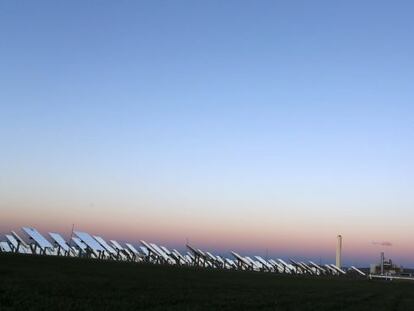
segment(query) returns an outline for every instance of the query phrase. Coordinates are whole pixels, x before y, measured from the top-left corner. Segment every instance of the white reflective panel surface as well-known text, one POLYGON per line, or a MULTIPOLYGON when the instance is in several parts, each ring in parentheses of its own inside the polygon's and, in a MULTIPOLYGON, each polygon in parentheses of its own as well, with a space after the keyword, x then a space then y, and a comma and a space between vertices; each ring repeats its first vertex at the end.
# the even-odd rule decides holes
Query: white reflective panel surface
POLYGON ((45 249, 48 248, 52 249, 53 247, 49 241, 45 238, 34 228, 26 227, 21 228, 32 238, 41 249, 45 249))
POLYGON ((314 266, 316 268, 322 272, 325 272, 325 269, 321 267, 321 266, 317 264, 312 261, 310 261, 310 264, 314 266))
POLYGON ((150 243, 150 245, 151 245, 153 249, 155 249, 158 254, 162 257, 165 259, 163 260, 169 260, 168 254, 167 256, 155 243, 150 243))
POLYGON ((175 249, 174 248, 173 253, 182 260, 184 260, 184 258, 182 254, 175 249))
POLYGON ((11 231, 12 236, 22 245, 26 248, 29 248, 29 246, 15 231, 11 231))
POLYGON ((0 243, 0 250, 3 252, 10 252, 12 251, 8 243, 3 241, 1 242, 0 243))
POLYGON ((263 266, 264 267, 269 268, 270 270, 271 266, 266 260, 265 260, 260 256, 255 256, 255 257, 263 266))
POLYGON ((240 261, 246 265, 250 265, 250 263, 244 258, 237 253, 235 252, 231 252, 233 255, 235 257, 240 261))
POLYGON ((144 246, 140 246, 140 248, 143 253, 144 254, 148 256, 149 254, 149 253, 148 249, 144 246))
POLYGON ((137 249, 131 244, 130 243, 126 243, 126 245, 131 252, 136 255, 139 255, 139 253, 137 249))
POLYGON ((186 245, 186 246, 193 254, 198 256, 202 256, 204 255, 201 250, 197 249, 194 248, 189 245, 186 245))
POLYGON ((366 276, 366 273, 365 273, 359 269, 354 266, 351 266, 350 269, 354 270, 358 273, 363 276, 366 276))
POLYGON ((79 248, 83 251, 86 251, 87 247, 80 239, 76 237, 72 237, 72 239, 78 248, 79 248))
POLYGON ((277 272, 282 272, 280 273, 284 272, 284 267, 273 259, 269 259, 269 263, 275 268, 279 271, 277 272))
POLYGON ((207 250, 206 254, 210 259, 214 261, 217 260, 215 256, 209 252, 207 250))
POLYGON ((159 256, 160 256, 162 255, 158 253, 150 244, 143 240, 139 241, 146 247, 148 251, 150 251, 155 254, 159 256))
POLYGON ((190 257, 192 261, 193 260, 196 258, 193 256, 194 255, 189 252, 187 252, 186 254, 186 258, 188 255, 189 259, 190 257))
POLYGON ((282 259, 278 259, 279 263, 281 263, 284 268, 289 270, 290 271, 292 270, 291 265, 290 265, 283 260, 282 259))
POLYGON ((330 266, 331 265, 325 264, 325 266, 328 270, 329 271, 334 274, 338 274, 338 271, 330 266))
POLYGON ((245 258, 246 258, 248 262, 250 262, 253 267, 253 268, 258 269, 260 269, 261 266, 259 262, 255 260, 250 257, 246 256, 245 258))
POLYGON ((52 238, 65 252, 69 251, 69 246, 60 234, 56 233, 52 233, 50 232, 49 234, 52 238))
POLYGON ((314 272, 314 269, 304 262, 301 262, 302 265, 310 272, 314 272))
POLYGON ((116 255, 117 253, 102 237, 98 236, 94 236, 94 237, 99 243, 101 245, 111 254, 112 254, 116 255))
POLYGON ((228 265, 232 267, 236 267, 236 265, 233 260, 229 259, 230 258, 225 258, 225 260, 228 265))
POLYGON ((74 246, 72 246, 70 247, 70 251, 69 255, 73 257, 74 256, 79 256, 81 252, 81 250, 80 250, 74 246))
POLYGON ((173 251, 173 255, 174 253, 176 257, 179 258, 179 259, 181 263, 181 264, 185 264, 187 261, 185 257, 175 249, 173 251))
POLYGON ((115 240, 110 240, 110 241, 117 250, 124 250, 124 248, 119 244, 121 243, 119 243, 115 240))
POLYGON ((346 272, 340 268, 339 269, 336 265, 332 264, 330 266, 337 271, 342 274, 346 274, 346 272))
POLYGON ((74 232, 81 241, 94 251, 100 252, 104 252, 105 250, 95 239, 91 237, 88 233, 75 231, 76 232, 74 232))
POLYGON ((171 253, 166 247, 162 246, 159 247, 164 251, 165 254, 170 255, 171 253))
POLYGON ((16 239, 11 235, 6 234, 6 236, 5 234, 6 238, 9 242, 13 248, 13 249, 17 249, 18 245, 18 243, 16 239))

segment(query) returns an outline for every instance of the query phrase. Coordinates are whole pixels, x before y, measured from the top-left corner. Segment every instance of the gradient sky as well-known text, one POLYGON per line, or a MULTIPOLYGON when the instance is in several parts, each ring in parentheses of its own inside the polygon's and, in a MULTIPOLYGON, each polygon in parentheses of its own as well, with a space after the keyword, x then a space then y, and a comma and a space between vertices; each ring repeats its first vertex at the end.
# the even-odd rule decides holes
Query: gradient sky
POLYGON ((345 264, 366 264, 377 261, 382 250, 400 264, 414 266, 414 40, 413 1, 45 1, 6 1, 0 4, 0 233, 29 224, 45 232, 53 230, 68 234, 74 222, 77 229, 125 241, 144 239, 168 245, 183 245, 187 239, 196 246, 223 252, 233 249, 245 254, 269 252, 271 256, 319 259, 334 262, 336 234, 343 234, 345 264))

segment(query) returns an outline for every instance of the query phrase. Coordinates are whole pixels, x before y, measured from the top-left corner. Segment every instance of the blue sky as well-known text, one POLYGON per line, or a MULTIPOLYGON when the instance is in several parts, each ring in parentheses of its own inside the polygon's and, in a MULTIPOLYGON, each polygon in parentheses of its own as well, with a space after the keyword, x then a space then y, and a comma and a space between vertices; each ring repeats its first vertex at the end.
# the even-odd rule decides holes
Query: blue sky
MULTIPOLYGON (((259 239, 267 234, 292 238, 292 246, 282 251, 299 253, 310 235, 334 243, 337 231, 356 243, 361 235, 366 236, 364 243, 371 244, 374 239, 391 241, 400 260, 408 263, 414 254, 408 252, 405 237, 414 233, 409 220, 413 218, 414 97, 412 87, 414 75, 413 4, 409 1, 125 1, 5 1, 0 4, 0 138, 2 145, 0 156, 0 207, 4 212, 0 225, 5 231, 9 226, 38 225, 45 229, 79 221, 85 228, 95 218, 96 230, 105 230, 107 223, 95 215, 117 220, 109 232, 121 235, 127 226, 130 234, 168 239, 173 232, 182 232, 173 238, 194 234, 201 244, 213 245, 217 236, 210 228, 221 228, 231 244, 249 221, 255 222, 247 232, 259 239), (151 221, 159 222, 158 235, 145 226, 151 221), (135 232, 131 219, 139 219, 142 230, 135 232), (292 236, 289 230, 297 226, 301 228, 292 236)), ((322 250, 329 254, 330 242, 325 243, 322 250)), ((244 248, 256 250, 251 240, 244 248)), ((280 249, 275 241, 274 253, 280 249)))

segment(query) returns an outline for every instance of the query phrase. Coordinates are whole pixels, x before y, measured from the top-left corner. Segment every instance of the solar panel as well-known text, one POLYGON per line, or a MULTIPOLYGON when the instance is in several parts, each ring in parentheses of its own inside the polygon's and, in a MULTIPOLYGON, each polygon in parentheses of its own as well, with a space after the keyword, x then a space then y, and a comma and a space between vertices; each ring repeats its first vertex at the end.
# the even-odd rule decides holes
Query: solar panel
POLYGON ((194 255, 189 252, 187 252, 186 255, 187 256, 192 260, 196 259, 194 258, 196 257, 192 256, 194 255))
POLYGON ((68 253, 69 256, 75 257, 80 255, 82 251, 79 249, 74 245, 75 246, 71 246, 70 249, 70 251, 68 253))
POLYGON ((221 258, 218 254, 216 257, 217 261, 221 264, 222 268, 224 266, 225 262, 223 259, 224 258, 221 258))
POLYGON ((18 241, 11 235, 6 234, 5 236, 11 246, 11 248, 14 250, 12 251, 17 251, 18 247, 18 241))
POLYGON ((31 239, 33 239, 37 245, 38 246, 43 250, 48 249, 52 249, 53 247, 51 243, 38 232, 35 228, 27 227, 22 227, 23 231, 27 233, 31 239))
POLYGON ((225 258, 226 263, 231 267, 236 268, 237 268, 237 266, 234 262, 234 261, 228 258, 225 258))
POLYGON ((338 274, 338 271, 330 266, 331 265, 325 264, 325 266, 328 270, 329 271, 333 274, 338 274))
POLYGON ((300 265, 305 269, 306 269, 307 272, 311 274, 315 274, 315 272, 313 268, 312 268, 304 262, 300 262, 300 265))
POLYGON ((232 255, 237 259, 238 259, 239 262, 241 262, 246 265, 249 266, 251 265, 248 261, 237 253, 232 251, 231 250, 232 255))
POLYGON ((309 261, 311 265, 315 267, 317 269, 322 273, 325 273, 326 272, 325 269, 320 266, 312 261, 309 261))
POLYGON ((103 246, 103 248, 111 254, 116 255, 117 253, 102 237, 98 236, 94 236, 94 237, 99 243, 99 244, 103 246))
POLYGON ((301 265, 297 262, 291 259, 288 260, 295 266, 299 266, 301 265))
POLYGON ((278 259, 279 262, 282 266, 284 270, 284 271, 295 272, 297 271, 290 265, 283 260, 282 259, 278 259))
POLYGON ((175 249, 173 251, 173 255, 174 253, 176 257, 179 258, 181 263, 184 264, 187 262, 184 256, 175 249))
POLYGON ((189 245, 187 244, 186 246, 194 255, 198 256, 202 256, 204 255, 200 253, 200 252, 189 245))
POLYGON ((60 234, 56 233, 54 233, 50 232, 49 234, 56 243, 63 251, 68 252, 70 251, 70 247, 69 246, 60 234))
POLYGON ((192 264, 193 260, 191 256, 187 254, 184 256, 184 257, 186 261, 188 264, 192 264))
POLYGON ((366 276, 366 273, 365 273, 359 269, 354 266, 351 266, 350 269, 354 270, 358 273, 363 276, 366 276))
POLYGON ((164 253, 170 256, 171 255, 171 251, 170 251, 164 246, 160 246, 160 247, 164 253))
POLYGON ((305 273, 309 272, 303 264, 302 266, 302 263, 297 262, 291 259, 290 260, 297 273, 305 273))
POLYGON ((330 265, 333 269, 337 270, 340 274, 346 274, 346 272, 340 268, 332 264, 330 265))
POLYGON ((11 249, 9 244, 6 242, 2 241, 1 243, 0 241, 0 250, 3 252, 12 252, 12 249, 11 249))
POLYGON ((76 237, 72 237, 72 241, 73 240, 75 244, 80 250, 85 251, 87 250, 87 245, 84 244, 80 239, 76 237))
POLYGON ((262 264, 263 268, 271 269, 272 268, 270 264, 260 256, 255 256, 256 259, 262 264))
POLYGON ((135 255, 140 255, 139 251, 131 244, 130 243, 126 243, 126 245, 131 252, 135 255))
MULTIPOLYGON (((281 264, 277 262, 273 259, 270 259, 269 262, 276 270, 277 268, 277 271, 281 273, 286 272, 287 272, 284 266, 281 264)), ((289 271, 290 273, 290 270, 289 271)))
POLYGON ((201 249, 197 249, 197 250, 202 257, 206 257, 206 255, 201 249))
POLYGON ((122 251, 125 249, 119 244, 121 243, 119 243, 115 240, 110 240, 110 241, 116 250, 117 249, 118 251, 122 251))
POLYGON ((100 253, 105 252, 105 249, 93 238, 89 234, 84 232, 74 231, 75 235, 85 244, 92 250, 100 253))
POLYGON ((206 254, 209 258, 215 261, 218 259, 214 256, 214 255, 207 251, 206 254))
POLYGON ((169 261, 170 259, 168 255, 163 252, 163 250, 154 243, 150 243, 150 244, 161 256, 165 261, 169 261))
POLYGON ((141 240, 140 242, 147 248, 147 252, 149 251, 153 253, 153 254, 159 256, 163 256, 157 252, 152 246, 153 245, 151 245, 145 241, 141 240))
POLYGON ((217 255, 215 256, 218 261, 222 263, 224 263, 224 261, 220 255, 217 255))
POLYGON ((12 236, 21 244, 19 245, 23 245, 25 248, 29 248, 29 246, 15 231, 11 231, 12 236))
POLYGON ((260 269, 260 266, 251 258, 247 256, 244 257, 247 262, 249 262, 250 266, 251 266, 256 269, 260 269))
POLYGON ((141 246, 139 247, 144 255, 147 256, 149 255, 149 251, 145 246, 141 246))

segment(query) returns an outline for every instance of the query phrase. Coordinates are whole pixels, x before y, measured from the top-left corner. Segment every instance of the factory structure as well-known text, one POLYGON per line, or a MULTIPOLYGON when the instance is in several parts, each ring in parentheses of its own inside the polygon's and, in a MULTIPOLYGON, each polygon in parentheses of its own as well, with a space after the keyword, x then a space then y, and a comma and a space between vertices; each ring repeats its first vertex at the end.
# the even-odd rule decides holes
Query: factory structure
POLYGON ((380 261, 379 263, 371 264, 370 269, 370 274, 387 275, 387 276, 394 275, 400 275, 404 273, 404 268, 401 266, 397 266, 396 263, 395 265, 391 259, 386 260, 384 252, 381 252, 380 257, 380 261))
MULTIPOLYGON (((369 272, 370 277, 392 277, 399 278, 405 276, 412 277, 412 271, 404 271, 403 267, 396 264, 390 259, 385 259, 385 253, 381 251, 379 262, 370 265, 369 269, 363 269, 367 273, 369 272)), ((343 240, 342 235, 337 235, 336 254, 336 259, 335 266, 340 269, 344 269, 342 262, 342 248, 343 240)))

